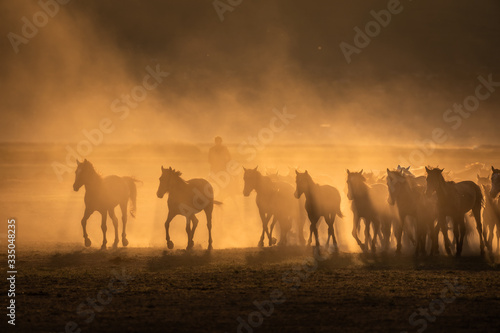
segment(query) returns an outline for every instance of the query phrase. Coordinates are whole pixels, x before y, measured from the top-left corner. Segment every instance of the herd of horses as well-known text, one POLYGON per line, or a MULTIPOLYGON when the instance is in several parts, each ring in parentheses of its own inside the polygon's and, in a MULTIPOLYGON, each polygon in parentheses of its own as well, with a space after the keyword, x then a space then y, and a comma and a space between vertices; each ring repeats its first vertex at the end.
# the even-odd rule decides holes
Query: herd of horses
MULTIPOLYGON (((496 227, 497 251, 500 251, 500 200, 498 196, 500 189, 500 170, 492 167, 491 177, 477 177, 477 181, 447 181, 439 168, 425 168, 426 175, 417 177, 407 168, 399 166, 395 170, 390 170, 380 179, 374 179, 362 170, 358 172, 347 171, 347 197, 351 203, 353 218, 352 235, 363 252, 375 252, 377 247, 387 252, 395 240, 397 253, 401 253, 403 237, 415 248, 415 255, 438 254, 440 233, 443 240, 444 248, 448 255, 461 255, 468 230, 466 221, 469 216, 474 218, 479 239, 479 249, 482 256, 487 249, 492 255, 494 231, 496 227), (364 223, 364 238, 359 234, 364 223), (450 225, 453 231, 452 241, 449 235, 450 225)), ((295 179, 273 175, 265 175, 256 169, 244 169, 244 196, 249 196, 252 191, 256 191, 256 202, 262 224, 262 231, 258 245, 262 247, 267 237, 269 247, 278 242, 273 236, 274 226, 279 225, 280 239, 277 245, 288 245, 295 236, 297 244, 305 245, 304 225, 309 219, 309 236, 307 244, 311 245, 314 236, 316 248, 321 247, 317 228, 323 218, 328 228, 326 247, 332 241, 333 251, 339 252, 334 225, 337 217, 342 218, 340 193, 334 186, 317 184, 308 172, 295 171, 295 179)), ((137 190, 135 178, 114 176, 102 177, 89 161, 78 162, 73 187, 76 192, 84 185, 86 190, 84 199, 86 208, 81 221, 85 246, 92 245, 86 230, 87 219, 97 210, 102 216, 101 227, 103 234, 102 250, 106 248, 106 222, 108 213, 115 229, 114 249, 119 244, 118 221, 114 209, 120 204, 123 225, 122 244, 127 247, 126 229, 128 201, 132 201, 130 215, 135 216, 137 190)), ((168 193, 168 216, 165 223, 166 240, 169 250, 174 246, 169 234, 170 223, 178 214, 186 217, 187 249, 194 247, 194 236, 198 223, 197 213, 205 211, 208 231, 208 250, 212 249, 212 214, 214 206, 222 204, 214 199, 214 190, 208 181, 201 178, 184 180, 180 171, 162 166, 157 193, 159 199, 168 193)))

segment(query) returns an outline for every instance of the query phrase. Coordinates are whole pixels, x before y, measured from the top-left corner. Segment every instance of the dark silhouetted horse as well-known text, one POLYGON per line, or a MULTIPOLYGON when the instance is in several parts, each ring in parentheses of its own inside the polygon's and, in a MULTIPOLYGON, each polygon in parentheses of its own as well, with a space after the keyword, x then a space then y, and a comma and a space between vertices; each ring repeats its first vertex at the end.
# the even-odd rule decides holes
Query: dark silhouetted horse
POLYGON ((166 170, 162 165, 161 169, 162 173, 159 179, 160 183, 157 192, 158 198, 163 198, 165 193, 169 193, 167 202, 168 208, 168 216, 165 225, 167 245, 170 250, 174 245, 170 238, 169 231, 170 223, 175 216, 180 215, 186 217, 186 230, 188 238, 187 250, 191 249, 194 245, 193 237, 199 221, 195 215, 199 212, 203 210, 206 216, 208 232, 208 250, 212 250, 212 234, 211 236, 213 204, 223 204, 214 200, 213 189, 209 182, 204 179, 191 179, 186 181, 181 178, 182 173, 170 167, 166 170))
POLYGON ((353 221, 353 225, 352 234, 360 248, 365 252, 370 250, 375 253, 377 237, 379 238, 383 250, 387 250, 390 241, 391 229, 392 224, 397 222, 397 216, 395 211, 388 203, 386 199, 388 191, 387 186, 383 184, 378 184, 368 185, 362 171, 358 172, 351 172, 347 170, 348 199, 352 201, 353 221), (361 218, 365 223, 365 243, 363 244, 358 236, 360 228, 361 218), (374 233, 372 238, 370 232, 372 227, 374 233))
MULTIPOLYGON (((296 218, 294 218, 292 229, 296 232, 298 244, 305 245, 304 230, 304 225, 307 219, 307 213, 305 209, 305 197, 302 197, 297 200, 295 200, 297 204, 298 214, 296 218)), ((267 173, 267 175, 272 180, 279 183, 282 182, 286 183, 288 185, 292 186, 292 196, 294 191, 293 186, 295 183, 295 169, 289 168, 292 171, 287 176, 279 175, 278 172, 271 173, 267 173)), ((294 209, 293 205, 290 209, 294 209)), ((289 188, 289 186, 286 187, 289 188)))
POLYGON ((496 198, 500 192, 500 169, 496 169, 492 166, 491 184, 490 197, 492 198, 496 198))
POLYGON ((244 168, 244 187, 243 194, 248 197, 254 189, 256 192, 256 202, 262 223, 262 233, 259 241, 258 246, 263 247, 265 235, 268 235, 269 246, 273 245, 275 241, 272 236, 272 234, 275 224, 279 223, 281 234, 279 245, 287 245, 287 235, 291 228, 293 220, 298 218, 298 211, 294 209, 297 205, 297 201, 293 196, 293 188, 290 184, 283 182, 278 182, 272 181, 270 177, 261 174, 256 168, 254 169, 248 169, 244 168), (272 219, 270 228, 267 227, 271 219, 272 219))
POLYGON ((460 256, 462 251, 464 238, 466 234, 465 226, 465 214, 471 210, 476 221, 476 227, 479 234, 481 255, 484 255, 484 245, 481 218, 481 210, 483 202, 483 196, 480 187, 472 181, 464 181, 457 183, 450 181, 446 181, 442 175, 443 169, 436 168, 430 169, 426 167, 427 177, 427 185, 426 194, 429 196, 436 192, 438 200, 438 223, 441 225, 446 224, 446 217, 449 216, 453 221, 453 230, 456 243, 456 255, 460 256))
POLYGON ((102 215, 101 228, 104 238, 100 249, 106 249, 107 240, 106 235, 107 228, 106 223, 108 213, 112 220, 115 232, 115 239, 112 248, 116 248, 119 241, 118 232, 118 220, 113 209, 120 204, 122 215, 123 230, 122 235, 122 242, 123 246, 128 246, 128 241, 126 237, 127 209, 129 198, 131 201, 131 209, 130 214, 135 218, 136 200, 136 188, 135 183, 137 180, 131 177, 109 176, 102 178, 95 170, 92 164, 85 159, 82 163, 77 160, 77 168, 75 172, 75 181, 72 188, 77 191, 84 185, 86 190, 84 199, 85 205, 85 211, 81 223, 83 230, 83 235, 85 242, 85 246, 89 247, 91 243, 86 230, 87 221, 93 212, 97 211, 102 215))
MULTIPOLYGON (((387 168, 387 182, 389 193, 389 204, 396 205, 399 213, 400 227, 394 228, 394 232, 397 242, 397 247, 396 252, 400 254, 401 248, 401 239, 404 228, 405 220, 408 220, 411 226, 414 227, 416 235, 416 246, 415 255, 421 254, 426 256, 426 243, 428 235, 433 244, 431 253, 438 251, 438 239, 437 234, 438 230, 434 231, 434 222, 437 218, 437 203, 434 197, 429 197, 425 196, 425 187, 419 185, 414 182, 414 176, 410 174, 406 174, 398 167, 398 171, 392 171, 387 168)), ((447 230, 443 232, 445 239, 448 243, 447 247, 449 250, 449 241, 447 237, 447 230)))
POLYGON ((336 216, 343 217, 340 208, 341 197, 339 191, 334 187, 327 185, 320 185, 315 183, 307 171, 303 173, 296 171, 296 186, 295 197, 299 199, 303 193, 306 199, 305 206, 310 222, 310 234, 308 244, 311 244, 312 238, 312 234, 314 234, 316 242, 316 248, 320 247, 317 224, 322 216, 325 220, 328 226, 328 236, 326 246, 328 247, 331 236, 334 248, 338 253, 338 246, 335 235, 334 228, 334 224, 336 216))

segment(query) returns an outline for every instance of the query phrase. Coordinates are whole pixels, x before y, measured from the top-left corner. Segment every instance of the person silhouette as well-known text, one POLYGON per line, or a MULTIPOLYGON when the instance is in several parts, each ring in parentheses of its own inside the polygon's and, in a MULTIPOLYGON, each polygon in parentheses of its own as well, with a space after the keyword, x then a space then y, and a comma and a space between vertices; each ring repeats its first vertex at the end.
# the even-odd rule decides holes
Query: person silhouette
POLYGON ((210 170, 213 174, 221 171, 225 171, 227 168, 227 163, 231 160, 231 156, 227 147, 222 144, 222 138, 218 135, 215 139, 215 145, 209 149, 208 157, 210 165, 210 170))

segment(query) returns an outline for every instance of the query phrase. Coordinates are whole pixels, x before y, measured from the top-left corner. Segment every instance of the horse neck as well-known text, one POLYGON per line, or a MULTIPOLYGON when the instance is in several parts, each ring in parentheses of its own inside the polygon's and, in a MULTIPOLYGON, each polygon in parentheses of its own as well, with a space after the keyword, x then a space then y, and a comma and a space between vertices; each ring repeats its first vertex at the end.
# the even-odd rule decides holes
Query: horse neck
POLYGON ((312 179, 313 178, 308 178, 307 183, 308 183, 307 190, 303 192, 306 198, 307 199, 311 199, 314 193, 319 187, 319 185, 315 183, 312 179))
POLYGON ((88 178, 85 182, 84 185, 87 191, 92 191, 97 190, 100 186, 102 182, 102 178, 96 171, 92 169, 90 174, 89 174, 88 178))
POLYGON ((455 182, 448 182, 443 179, 445 178, 441 178, 438 182, 438 185, 436 189, 436 193, 438 197, 439 200, 445 200, 452 194, 451 189, 452 191, 451 186, 455 182))
POLYGON ((353 184, 351 185, 353 199, 357 201, 358 200, 368 198, 369 191, 370 187, 364 182, 358 182, 360 183, 356 183, 354 187, 353 184))
POLYGON ((175 192, 179 192, 187 188, 188 186, 188 184, 180 177, 175 177, 172 182, 172 186, 170 190, 168 191, 171 193, 175 192))
POLYGON ((272 192, 274 190, 273 187, 273 182, 270 177, 259 175, 257 178, 256 183, 255 190, 257 194, 265 195, 272 192))

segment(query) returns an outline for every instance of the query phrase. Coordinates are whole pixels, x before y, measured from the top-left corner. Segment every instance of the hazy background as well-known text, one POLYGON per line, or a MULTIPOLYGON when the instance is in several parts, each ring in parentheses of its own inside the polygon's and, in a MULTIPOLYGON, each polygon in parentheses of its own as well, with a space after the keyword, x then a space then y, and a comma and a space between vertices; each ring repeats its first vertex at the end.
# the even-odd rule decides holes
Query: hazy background
MULTIPOLYGON (((110 109, 111 102, 142 82, 146 66, 158 65, 172 74, 117 126, 116 131, 105 138, 109 142, 208 142, 217 134, 223 135, 227 142, 239 142, 269 122, 272 109, 286 105, 289 111, 299 117, 278 140, 289 143, 412 144, 414 140, 427 138, 434 127, 443 125, 442 115, 445 110, 474 92, 478 75, 493 74, 493 78, 500 82, 500 3, 496 1, 401 1, 403 9, 359 55, 352 55, 352 64, 347 64, 339 47, 342 41, 353 44, 355 26, 362 28, 371 20, 370 10, 381 10, 387 8, 387 1, 244 1, 221 22, 210 0, 180 1, 79 1, 73 0, 59 10, 27 45, 20 44, 20 53, 15 54, 6 36, 8 32, 21 33, 23 15, 30 19, 40 8, 36 1, 2 1, 0 72, 1 113, 0 141, 71 142, 82 139, 81 130, 94 128, 103 117, 118 118, 110 109)), ((472 145, 498 142, 497 122, 491 122, 500 104, 500 94, 494 93, 466 123, 448 145, 472 145)))
MULTIPOLYGON (((369 11, 386 9, 387 1, 335 1, 245 0, 220 22, 211 0, 175 1, 70 1, 26 44, 19 45, 19 54, 14 52, 7 37, 9 31, 20 35, 24 16, 30 20, 41 9, 36 1, 0 1, 0 78, 0 169, 1 209, 3 218, 14 216, 19 219, 20 237, 27 241, 69 241, 83 244, 80 221, 83 210, 83 188, 78 194, 72 191, 73 167, 59 180, 52 167, 54 162, 66 165, 67 147, 75 149, 85 138, 81 131, 96 129, 103 118, 111 119, 116 129, 87 155, 102 174, 134 175, 145 182, 138 189, 138 217, 129 224, 130 246, 165 245, 163 223, 167 215, 166 202, 155 197, 161 165, 179 168, 187 178, 208 176, 207 150, 215 135, 221 135, 229 146, 234 158, 243 165, 287 174, 290 168, 309 169, 320 182, 335 185, 342 193, 342 208, 347 217, 336 225, 344 231, 338 238, 343 250, 357 250, 352 244, 350 207, 344 192, 346 168, 384 170, 408 159, 416 142, 427 139, 434 128, 442 127, 450 137, 438 150, 420 162, 439 166, 461 171, 471 162, 500 165, 498 149, 490 146, 499 144, 498 117, 500 90, 494 93, 454 132, 442 119, 444 111, 473 93, 480 75, 500 81, 500 1, 402 1, 403 10, 348 64, 339 47, 340 42, 353 43, 355 25, 362 29, 372 18, 369 11), (157 66, 171 74, 122 120, 111 110, 111 103, 143 81, 147 66, 157 66), (297 117, 254 158, 240 153, 239 144, 266 128, 274 115, 273 109, 282 110, 284 106, 297 117)), ((214 247, 255 246, 261 231, 253 197, 243 198, 241 193, 226 200, 224 207, 215 210, 214 247)), ((183 218, 172 224, 175 246, 186 246, 183 218)), ((94 247, 100 245, 99 215, 95 214, 89 222, 89 233, 94 247)), ((202 218, 194 241, 206 248, 206 225, 202 218)), ((112 228, 109 224, 108 237, 112 240, 112 228)), ((241 182, 241 174, 234 178, 241 182)))

